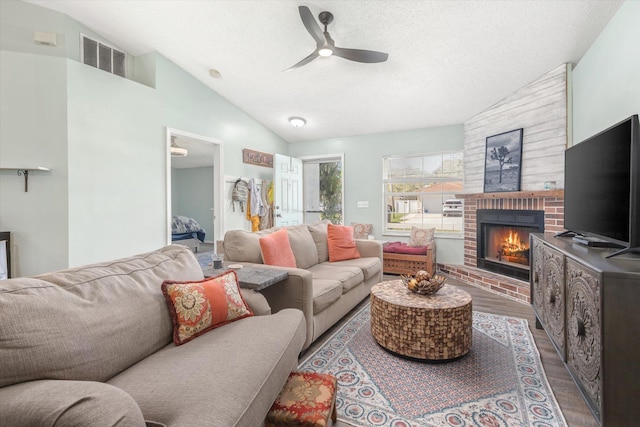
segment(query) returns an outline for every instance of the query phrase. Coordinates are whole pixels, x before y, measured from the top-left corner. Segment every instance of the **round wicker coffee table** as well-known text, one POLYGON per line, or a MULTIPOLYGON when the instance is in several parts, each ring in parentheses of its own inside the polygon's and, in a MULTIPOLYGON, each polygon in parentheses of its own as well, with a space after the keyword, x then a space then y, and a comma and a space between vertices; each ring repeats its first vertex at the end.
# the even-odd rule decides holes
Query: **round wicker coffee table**
POLYGON ((428 296, 416 294, 408 290, 400 280, 393 280, 374 285, 371 290, 371 329, 374 339, 384 348, 394 353, 412 358, 431 360, 446 360, 461 357, 470 351, 472 339, 472 298, 467 292, 450 285, 444 285, 436 294, 428 296))

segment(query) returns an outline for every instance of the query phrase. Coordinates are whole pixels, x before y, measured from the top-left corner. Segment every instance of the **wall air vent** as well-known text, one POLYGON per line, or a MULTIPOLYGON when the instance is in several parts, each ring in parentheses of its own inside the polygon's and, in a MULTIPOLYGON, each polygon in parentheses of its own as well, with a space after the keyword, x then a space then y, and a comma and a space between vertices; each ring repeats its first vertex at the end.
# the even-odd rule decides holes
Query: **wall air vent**
POLYGON ((83 63, 120 76, 125 77, 126 54, 125 53, 105 44, 90 38, 81 33, 81 62, 83 63))

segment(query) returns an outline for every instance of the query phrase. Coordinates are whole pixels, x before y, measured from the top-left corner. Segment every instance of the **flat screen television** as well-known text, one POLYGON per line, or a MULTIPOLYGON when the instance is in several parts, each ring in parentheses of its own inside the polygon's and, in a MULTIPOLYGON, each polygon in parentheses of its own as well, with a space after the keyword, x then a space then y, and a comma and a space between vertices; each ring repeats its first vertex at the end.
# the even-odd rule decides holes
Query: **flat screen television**
POLYGON ((622 249, 608 256, 613 256, 627 252, 640 252, 640 128, 638 115, 636 114, 565 150, 564 227, 577 235, 576 239, 582 243, 593 246, 603 246, 618 247, 622 249))

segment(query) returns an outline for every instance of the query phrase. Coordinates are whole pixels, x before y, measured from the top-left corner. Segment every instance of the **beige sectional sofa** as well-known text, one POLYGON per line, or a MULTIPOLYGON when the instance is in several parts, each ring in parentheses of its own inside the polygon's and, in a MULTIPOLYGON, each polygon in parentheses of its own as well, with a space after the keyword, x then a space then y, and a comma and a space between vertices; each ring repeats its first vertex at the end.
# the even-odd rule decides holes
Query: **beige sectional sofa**
MULTIPOLYGON (((297 308, 303 311, 306 321, 306 337, 304 348, 308 346, 365 298, 369 296, 371 287, 382 280, 382 242, 374 240, 355 240, 361 258, 330 263, 329 258, 327 232, 328 221, 316 224, 291 226, 286 227, 290 244, 296 260, 296 268, 275 267, 264 265, 265 268, 279 268, 287 271, 289 275, 287 280, 266 288, 262 292, 274 312, 289 308, 297 308)), ((219 245, 219 250, 223 248, 225 261, 250 265, 263 263, 259 242, 259 238, 279 229, 273 228, 268 230, 253 232, 238 230, 229 231, 225 234, 223 245, 219 245)))
POLYGON ((31 278, 18 278, 0 281, 0 426, 163 426, 261 426, 269 409, 296 364, 306 338, 304 318, 300 310, 281 310, 277 314, 247 317, 212 330, 183 345, 177 346, 172 342, 172 321, 160 287, 164 280, 195 281, 203 279, 203 273, 192 252, 184 246, 174 245, 156 251, 124 259, 62 271, 31 278))

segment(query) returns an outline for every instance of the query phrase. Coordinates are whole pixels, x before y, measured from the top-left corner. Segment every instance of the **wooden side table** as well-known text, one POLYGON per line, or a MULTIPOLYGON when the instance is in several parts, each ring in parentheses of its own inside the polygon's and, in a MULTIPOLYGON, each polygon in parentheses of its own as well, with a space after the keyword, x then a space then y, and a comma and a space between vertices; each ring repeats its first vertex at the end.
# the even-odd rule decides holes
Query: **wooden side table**
POLYGON ((373 337, 383 348, 400 355, 418 359, 433 360, 446 360, 461 357, 470 351, 472 339, 472 298, 466 291, 447 284, 434 295, 419 295, 408 290, 400 279, 375 284, 371 290, 371 329, 373 337))

